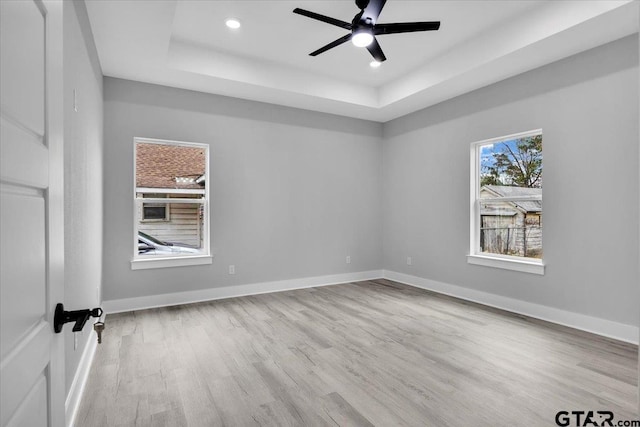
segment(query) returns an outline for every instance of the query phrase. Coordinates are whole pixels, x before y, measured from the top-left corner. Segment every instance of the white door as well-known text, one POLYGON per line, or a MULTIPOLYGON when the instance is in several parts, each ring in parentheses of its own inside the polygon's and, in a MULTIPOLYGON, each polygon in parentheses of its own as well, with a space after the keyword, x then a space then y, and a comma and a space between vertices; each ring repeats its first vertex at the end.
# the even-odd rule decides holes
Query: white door
POLYGON ((63 426, 65 393, 64 376, 64 351, 62 334, 53 334, 53 315, 56 302, 63 302, 64 247, 63 228, 62 75, 62 4, 60 0, 0 0, 0 121, 0 383, 0 426, 63 426))

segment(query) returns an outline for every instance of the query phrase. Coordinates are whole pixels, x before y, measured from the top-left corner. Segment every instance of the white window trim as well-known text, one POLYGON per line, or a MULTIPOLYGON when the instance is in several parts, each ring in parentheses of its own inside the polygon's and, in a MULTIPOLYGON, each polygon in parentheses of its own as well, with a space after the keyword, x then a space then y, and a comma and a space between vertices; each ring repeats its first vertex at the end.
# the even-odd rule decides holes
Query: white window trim
POLYGON ((535 274, 544 275, 545 269, 545 265, 541 260, 537 260, 530 258, 511 257, 507 255, 496 256, 475 254, 467 256, 467 262, 470 264, 503 269, 535 274))
MULTIPOLYGON (((516 271, 541 275, 544 275, 545 269, 545 264, 543 260, 539 259, 496 254, 489 254, 480 252, 480 235, 479 192, 480 188, 479 181, 480 172, 479 167, 480 158, 479 147, 485 145, 502 141, 527 137, 542 134, 542 129, 538 129, 479 141, 471 143, 470 156, 470 246, 466 261, 470 264, 516 271)), ((514 201, 531 200, 531 197, 514 197, 510 198, 501 198, 502 201, 514 201)))
POLYGON ((137 193, 156 193, 160 194, 164 193, 181 194, 205 194, 205 190, 199 189, 190 189, 160 188, 151 188, 141 187, 137 189, 137 193))
MULTIPOLYGON (((190 255, 188 256, 180 256, 157 258, 152 258, 142 259, 140 258, 131 260, 131 269, 135 270, 164 268, 186 266, 201 265, 212 264, 213 257, 210 255, 190 255)), ((137 253, 137 246, 136 251, 137 253)))
MULTIPOLYGON (((210 152, 208 144, 181 141, 154 139, 139 137, 134 137, 133 164, 133 220, 132 251, 131 270, 164 268, 212 264, 213 257, 210 250, 210 235, 209 231, 210 213, 210 173, 210 152), (137 193, 146 192, 141 190, 154 190, 149 192, 158 193, 160 189, 136 189, 136 151, 138 143, 169 145, 200 148, 205 150, 205 175, 207 180, 204 191, 199 189, 178 191, 184 194, 203 194, 205 199, 175 198, 168 199, 162 198, 147 198, 137 197, 137 193), (138 255, 138 222, 137 218, 139 205, 144 202, 157 203, 175 203, 204 204, 203 243, 202 253, 191 255, 179 255, 160 257, 146 257, 138 255)), ((177 192, 173 188, 171 192, 177 192)))

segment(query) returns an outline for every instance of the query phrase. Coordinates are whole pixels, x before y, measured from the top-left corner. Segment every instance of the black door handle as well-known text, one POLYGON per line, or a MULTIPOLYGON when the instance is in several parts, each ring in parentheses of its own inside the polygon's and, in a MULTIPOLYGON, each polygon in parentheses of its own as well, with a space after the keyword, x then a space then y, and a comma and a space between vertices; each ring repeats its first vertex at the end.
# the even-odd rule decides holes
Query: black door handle
POLYGON ((54 330, 57 334, 61 332, 64 324, 70 322, 75 322, 72 332, 78 332, 82 330, 85 324, 90 317, 94 317, 98 318, 102 316, 103 312, 102 308, 99 307, 91 309, 68 311, 64 310, 64 307, 62 303, 57 303, 54 315, 54 330))

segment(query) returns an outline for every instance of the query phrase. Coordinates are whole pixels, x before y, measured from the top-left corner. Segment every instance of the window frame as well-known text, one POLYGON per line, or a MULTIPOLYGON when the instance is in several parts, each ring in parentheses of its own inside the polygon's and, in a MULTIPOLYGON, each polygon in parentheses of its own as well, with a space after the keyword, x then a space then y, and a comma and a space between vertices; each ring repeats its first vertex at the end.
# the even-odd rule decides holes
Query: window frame
POLYGON ((210 247, 210 150, 208 144, 192 142, 135 137, 133 137, 133 224, 131 270, 162 268, 195 265, 212 264, 212 257, 210 247), (184 189, 180 190, 171 189, 176 193, 191 194, 203 194, 203 198, 152 198, 138 197, 138 193, 163 193, 162 189, 136 188, 137 170, 137 143, 179 146, 204 149, 205 155, 205 190, 184 189), (195 254, 180 254, 157 257, 146 256, 138 254, 138 237, 140 214, 143 209, 143 203, 167 203, 166 213, 168 217, 171 203, 199 204, 203 205, 203 224, 202 228, 203 240, 201 253, 195 254))
POLYGON ((516 202, 521 201, 542 200, 542 195, 540 199, 529 196, 517 197, 507 197, 480 199, 480 183, 481 179, 480 160, 480 151, 482 146, 532 136, 543 135, 542 128, 478 141, 471 143, 470 154, 470 244, 466 262, 470 264, 542 275, 545 271, 545 264, 543 259, 481 252, 480 239, 481 220, 480 205, 481 200, 490 201, 516 202))

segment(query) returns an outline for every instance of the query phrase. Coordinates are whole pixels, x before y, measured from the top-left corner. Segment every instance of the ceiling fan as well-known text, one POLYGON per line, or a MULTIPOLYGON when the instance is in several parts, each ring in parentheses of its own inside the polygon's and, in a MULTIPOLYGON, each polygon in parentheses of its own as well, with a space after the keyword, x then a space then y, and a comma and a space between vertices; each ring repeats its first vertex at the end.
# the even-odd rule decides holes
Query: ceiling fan
POLYGON ((384 62, 386 58, 375 36, 388 34, 438 30, 440 26, 440 21, 424 22, 412 22, 377 24, 377 20, 387 0, 355 0, 356 6, 361 10, 354 17, 350 23, 299 8, 293 9, 294 13, 318 20, 350 31, 350 33, 332 42, 309 54, 311 56, 316 56, 350 40, 356 46, 366 48, 377 62, 384 62))

